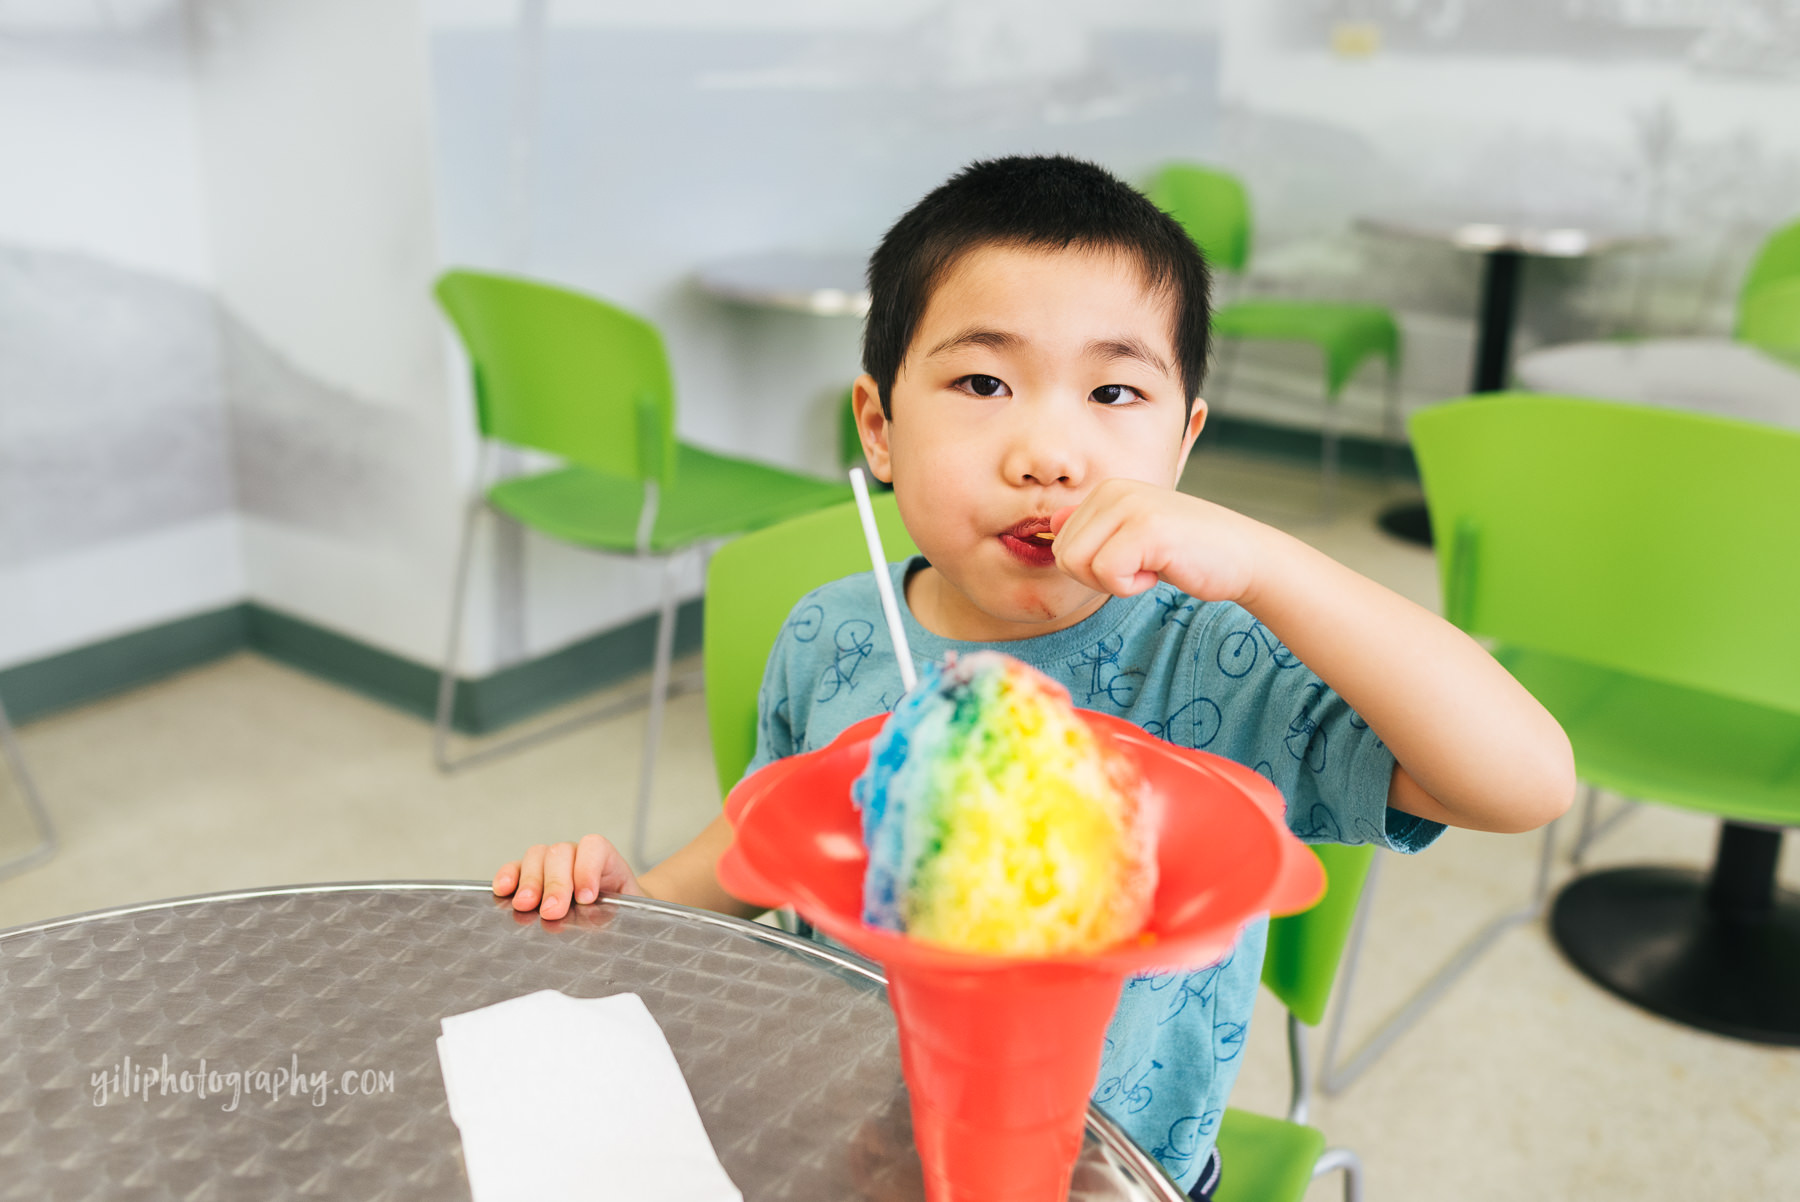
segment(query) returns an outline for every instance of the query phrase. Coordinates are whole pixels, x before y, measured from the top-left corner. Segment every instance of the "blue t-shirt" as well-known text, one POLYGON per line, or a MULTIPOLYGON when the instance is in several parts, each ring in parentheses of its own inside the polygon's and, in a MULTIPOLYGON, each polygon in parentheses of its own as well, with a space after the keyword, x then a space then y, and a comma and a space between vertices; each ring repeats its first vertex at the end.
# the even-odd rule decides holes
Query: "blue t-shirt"
MULTIPOLYGON (((1130 599, 1113 598, 1086 620, 1053 634, 997 644, 964 643, 936 636, 919 625, 904 602, 904 579, 923 559, 889 565, 912 653, 921 662, 988 646, 1015 656, 1067 687, 1076 705, 1117 715, 1170 742, 1227 756, 1270 778, 1287 800, 1287 824, 1302 839, 1315 842, 1372 843, 1406 852, 1421 850, 1442 833, 1443 825, 1390 809, 1386 803, 1395 758, 1358 715, 1249 613, 1234 604, 1200 602, 1165 583, 1130 599)), ((1128 982, 1109 1030, 1093 1099, 1187 1189, 1208 1159, 1237 1072, 1261 971, 1268 923, 1261 918, 1247 925, 1233 949, 1215 965, 1185 973, 1139 975, 1128 982)), ((855 721, 892 710, 904 692, 871 573, 861 573, 816 589, 795 606, 771 653, 760 694, 758 746, 752 770, 789 755, 822 747, 855 721)))

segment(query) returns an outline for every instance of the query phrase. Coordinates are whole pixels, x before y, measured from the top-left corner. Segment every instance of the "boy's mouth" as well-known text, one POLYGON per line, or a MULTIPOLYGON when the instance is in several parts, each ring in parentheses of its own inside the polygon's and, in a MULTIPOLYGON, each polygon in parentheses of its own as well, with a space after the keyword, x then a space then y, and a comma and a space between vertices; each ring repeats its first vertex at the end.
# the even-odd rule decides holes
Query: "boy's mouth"
POLYGON ((1008 553, 1023 563, 1038 567, 1054 566, 1055 559, 1050 517, 1035 517, 1026 519, 1001 532, 998 537, 1008 553))

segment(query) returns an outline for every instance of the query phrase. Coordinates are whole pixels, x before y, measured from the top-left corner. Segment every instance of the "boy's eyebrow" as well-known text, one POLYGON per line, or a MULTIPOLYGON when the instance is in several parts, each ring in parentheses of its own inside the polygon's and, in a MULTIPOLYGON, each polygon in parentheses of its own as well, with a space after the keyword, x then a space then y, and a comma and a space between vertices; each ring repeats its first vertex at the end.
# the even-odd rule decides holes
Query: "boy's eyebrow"
POLYGON ((998 351, 1013 350, 1023 345, 1023 339, 1018 335, 1005 331, 976 327, 964 330, 932 347, 925 357, 930 358, 946 352, 973 346, 979 346, 998 351))
POLYGON ((1167 374, 1170 369, 1166 362, 1144 342, 1132 336, 1123 336, 1114 338, 1095 340, 1088 343, 1084 353, 1087 357, 1109 362, 1118 359, 1137 359, 1161 374, 1167 374))
MULTIPOLYGON (((1106 362, 1121 359, 1136 359, 1161 374, 1167 374, 1170 369, 1167 363, 1144 342, 1133 336, 1124 336, 1090 341, 1084 349, 1084 356, 1106 362)), ((929 358, 966 347, 978 346, 998 351, 1014 350, 1023 346, 1025 340, 1017 334, 1006 331, 975 327, 956 334, 932 347, 925 357, 929 358)))

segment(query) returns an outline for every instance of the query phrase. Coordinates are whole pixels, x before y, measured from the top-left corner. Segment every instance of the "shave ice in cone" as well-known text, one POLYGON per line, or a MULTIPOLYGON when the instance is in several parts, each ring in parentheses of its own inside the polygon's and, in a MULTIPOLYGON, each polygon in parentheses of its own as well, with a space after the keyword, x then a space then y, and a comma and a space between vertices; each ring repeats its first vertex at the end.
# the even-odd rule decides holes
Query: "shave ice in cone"
POLYGON ((792 904, 817 927, 884 966, 929 1202, 1061 1202, 1067 1195, 1108 1026, 1128 974, 1198 966, 1223 956, 1246 920, 1306 908, 1324 889, 1318 861, 1284 826, 1282 798, 1264 778, 1223 758, 1166 744, 1122 720, 1072 707, 1062 688, 1011 657, 980 652, 929 670, 893 714, 856 723, 825 748, 776 762, 741 782, 726 803, 735 839, 718 864, 721 883, 753 904, 792 904))

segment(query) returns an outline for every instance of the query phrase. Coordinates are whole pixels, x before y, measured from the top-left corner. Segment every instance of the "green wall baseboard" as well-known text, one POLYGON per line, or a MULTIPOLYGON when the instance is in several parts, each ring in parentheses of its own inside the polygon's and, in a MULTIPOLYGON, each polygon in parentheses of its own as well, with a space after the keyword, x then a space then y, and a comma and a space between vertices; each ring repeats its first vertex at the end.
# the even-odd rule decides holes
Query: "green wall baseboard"
MULTIPOLYGON (((0 671, 0 698, 16 724, 101 699, 242 650, 251 650, 426 719, 435 714, 439 670, 256 603, 242 603, 123 635, 0 671)), ((548 654, 478 678, 459 680, 452 722, 464 734, 484 734, 651 668, 656 620, 652 614, 548 654)), ((695 599, 679 607, 674 648, 678 656, 700 647, 703 602, 695 599)))

